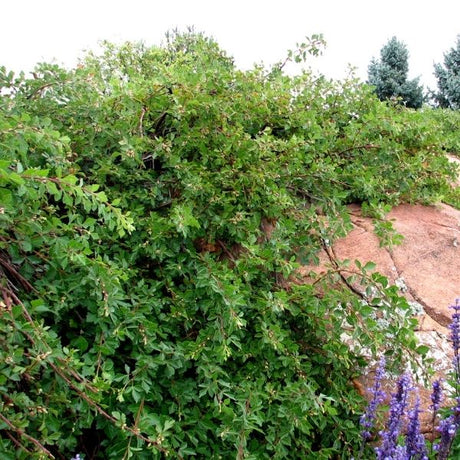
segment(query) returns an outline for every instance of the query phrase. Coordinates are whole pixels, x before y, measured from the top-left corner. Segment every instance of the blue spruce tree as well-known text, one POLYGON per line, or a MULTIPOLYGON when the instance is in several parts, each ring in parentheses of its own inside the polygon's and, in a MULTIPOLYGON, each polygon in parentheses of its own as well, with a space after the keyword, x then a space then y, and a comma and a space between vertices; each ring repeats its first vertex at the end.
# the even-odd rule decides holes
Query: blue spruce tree
POLYGON ((457 38, 456 48, 451 48, 451 50, 444 55, 444 65, 438 64, 434 65, 435 71, 434 73, 437 80, 438 89, 439 91, 435 95, 435 99, 439 106, 445 108, 460 109, 460 34, 457 38))
POLYGON ((406 45, 394 37, 381 49, 380 56, 380 60, 372 59, 368 69, 368 83, 374 86, 376 93, 380 100, 385 100, 394 98, 398 98, 406 106, 412 108, 420 108, 424 102, 423 88, 419 83, 418 78, 413 80, 408 80, 408 72, 409 68, 408 63, 409 54, 406 45))

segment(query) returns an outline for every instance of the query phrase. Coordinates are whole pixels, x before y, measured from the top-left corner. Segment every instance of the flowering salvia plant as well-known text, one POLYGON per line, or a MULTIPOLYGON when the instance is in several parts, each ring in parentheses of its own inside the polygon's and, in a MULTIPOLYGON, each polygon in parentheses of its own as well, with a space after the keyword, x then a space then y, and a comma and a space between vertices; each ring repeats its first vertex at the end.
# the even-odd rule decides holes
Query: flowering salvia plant
MULTIPOLYGON (((380 440, 374 449, 377 460, 429 460, 430 458, 438 460, 447 460, 451 452, 453 441, 460 426, 460 299, 456 299, 455 305, 450 306, 453 311, 450 327, 450 335, 454 354, 452 376, 452 385, 454 389, 453 397, 455 404, 451 409, 450 415, 439 423, 436 428, 436 420, 443 398, 441 380, 436 380, 432 385, 431 403, 433 434, 438 433, 438 441, 434 442, 430 454, 424 436, 421 434, 419 416, 421 412, 419 396, 415 393, 415 402, 412 409, 409 404, 411 392, 416 392, 409 374, 405 373, 398 379, 396 391, 391 395, 388 418, 384 430, 379 432, 380 440)), ((373 387, 369 388, 371 398, 366 411, 360 419, 362 443, 358 458, 363 458, 365 445, 372 437, 371 431, 374 427, 377 416, 377 409, 387 397, 382 388, 382 381, 385 374, 385 360, 382 358, 377 369, 373 387)))

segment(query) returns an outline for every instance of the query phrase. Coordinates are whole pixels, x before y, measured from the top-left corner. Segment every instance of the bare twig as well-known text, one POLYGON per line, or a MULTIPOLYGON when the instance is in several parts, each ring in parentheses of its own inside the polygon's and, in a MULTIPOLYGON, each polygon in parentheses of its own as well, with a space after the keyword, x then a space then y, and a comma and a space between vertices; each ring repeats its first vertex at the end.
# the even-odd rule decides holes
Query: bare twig
POLYGON ((6 272, 19 282, 26 291, 27 293, 32 291, 37 292, 33 286, 17 271, 13 265, 5 256, 1 251, 0 254, 0 264, 6 272))
POLYGON ((0 420, 1 420, 11 429, 17 433, 22 437, 33 443, 37 448, 47 455, 50 459, 55 459, 54 455, 52 455, 50 451, 43 446, 39 441, 26 433, 21 429, 17 427, 8 419, 0 413, 0 420))
POLYGON ((10 439, 16 446, 18 449, 22 449, 26 451, 27 453, 32 454, 33 454, 33 452, 27 448, 19 441, 8 431, 5 431, 6 434, 10 439))
POLYGON ((217 242, 222 249, 228 257, 232 262, 235 262, 235 258, 233 255, 226 246, 221 240, 217 240, 217 242))
POLYGON ((144 136, 143 123, 143 121, 145 114, 147 110, 146 109, 144 105, 142 108, 140 117, 138 127, 139 136, 142 137, 144 136))
POLYGON ((333 248, 329 246, 323 241, 322 246, 326 253, 331 263, 334 267, 344 283, 350 290, 352 292, 361 298, 366 301, 368 300, 365 295, 351 284, 347 279, 340 268, 338 264, 336 255, 333 248))
POLYGON ((30 94, 27 97, 28 100, 32 99, 34 97, 39 94, 43 93, 44 90, 57 84, 57 82, 52 82, 43 85, 36 89, 30 94))

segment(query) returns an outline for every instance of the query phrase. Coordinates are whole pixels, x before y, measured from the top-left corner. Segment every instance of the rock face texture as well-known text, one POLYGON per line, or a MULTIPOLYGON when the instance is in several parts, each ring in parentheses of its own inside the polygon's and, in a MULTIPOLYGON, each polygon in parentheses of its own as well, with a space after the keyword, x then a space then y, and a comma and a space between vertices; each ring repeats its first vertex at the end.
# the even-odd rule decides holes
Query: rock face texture
MULTIPOLYGON (((408 301, 417 305, 420 312, 418 329, 416 333, 419 342, 430 347, 429 357, 434 358, 433 369, 436 377, 444 377, 451 369, 453 352, 449 340, 449 325, 451 321, 452 310, 448 307, 455 303, 455 299, 460 297, 460 272, 459 268, 460 236, 460 211, 446 205, 441 204, 436 206, 402 205, 394 208, 387 217, 391 220, 396 231, 404 237, 402 244, 389 249, 380 247, 378 238, 374 232, 372 219, 362 216, 358 206, 350 207, 354 228, 346 237, 336 242, 332 248, 335 257, 339 260, 359 260, 363 265, 369 261, 376 263, 378 271, 387 277, 390 283, 397 285, 408 301)), ((421 416, 422 432, 428 435, 432 432, 431 414, 429 410, 431 389, 419 388, 422 406, 425 411, 421 416)), ((319 267, 305 267, 304 274, 308 277, 308 272, 312 269, 318 273, 323 272, 328 259, 327 254, 321 254, 319 267)), ((369 368, 368 374, 362 377, 362 388, 372 387, 374 370, 369 368)), ((385 382, 390 394, 395 390, 390 382, 385 382)))
POLYGON ((458 269, 458 263, 460 240, 460 211, 446 205, 441 205, 430 207, 418 205, 400 205, 392 210, 386 217, 393 222, 395 230, 404 237, 402 244, 389 249, 379 247, 379 241, 373 230, 372 220, 361 216, 358 206, 351 208, 354 228, 345 238, 338 241, 333 248, 338 259, 360 260, 361 262, 372 261, 377 264, 377 269, 393 283, 399 286, 401 291, 409 300, 418 302, 424 308, 424 314, 434 321, 426 321, 434 327, 435 323, 441 327, 449 325, 452 312, 449 307, 460 294, 460 273, 458 269))

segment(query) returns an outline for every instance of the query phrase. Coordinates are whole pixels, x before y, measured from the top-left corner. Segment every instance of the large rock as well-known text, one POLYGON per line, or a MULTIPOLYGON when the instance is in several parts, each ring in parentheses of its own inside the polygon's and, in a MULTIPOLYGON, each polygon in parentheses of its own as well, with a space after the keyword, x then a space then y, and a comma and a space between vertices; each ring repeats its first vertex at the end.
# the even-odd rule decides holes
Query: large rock
POLYGON ((354 228, 345 238, 338 241, 334 246, 334 252, 339 259, 357 259, 362 262, 371 261, 375 262, 379 271, 388 277, 390 281, 398 285, 409 300, 416 301, 423 306, 424 312, 439 325, 446 326, 450 323, 451 312, 448 308, 460 294, 460 273, 458 269, 458 260, 460 240, 460 211, 446 205, 431 206, 411 205, 400 205, 392 210, 386 217, 393 222, 394 229, 405 238, 401 245, 393 246, 391 250, 379 247, 379 240, 373 230, 372 220, 361 216, 358 206, 351 208, 354 228))

